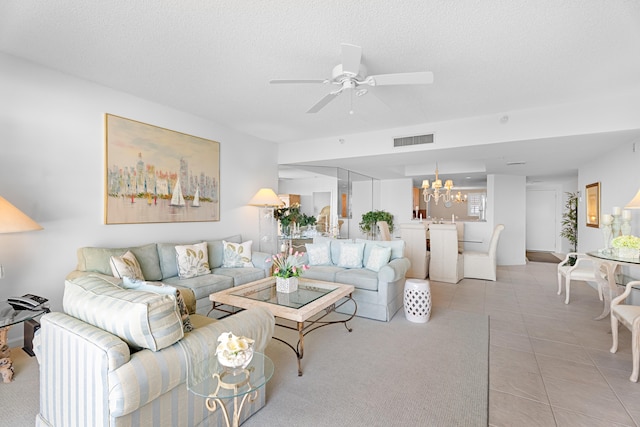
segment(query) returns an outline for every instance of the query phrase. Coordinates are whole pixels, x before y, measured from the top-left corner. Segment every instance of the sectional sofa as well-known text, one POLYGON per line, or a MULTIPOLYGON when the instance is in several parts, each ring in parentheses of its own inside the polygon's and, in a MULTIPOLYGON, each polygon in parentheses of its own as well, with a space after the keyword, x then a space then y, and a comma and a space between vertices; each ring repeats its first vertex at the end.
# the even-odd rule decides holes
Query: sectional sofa
MULTIPOLYGON (((405 277, 411 264, 408 258, 404 256, 405 242, 401 240, 385 241, 333 239, 322 239, 314 239, 314 244, 307 244, 304 261, 309 264, 309 269, 302 275, 307 278, 351 285, 355 287, 353 298, 357 304, 357 316, 388 322, 403 305, 405 277)), ((343 304, 337 311, 351 314, 353 308, 351 304, 343 304)))
POLYGON ((77 250, 77 268, 67 275, 67 280, 73 281, 82 276, 99 274, 109 277, 114 277, 110 260, 112 256, 120 257, 129 251, 134 255, 139 265, 145 281, 156 281, 173 286, 192 290, 196 300, 196 313, 206 314, 211 307, 210 294, 236 286, 267 277, 270 273, 271 265, 268 261, 271 255, 266 253, 251 251, 250 263, 233 267, 224 267, 225 252, 222 241, 234 243, 239 245, 243 243, 240 235, 234 235, 227 238, 214 240, 205 240, 207 249, 208 263, 209 270, 203 274, 188 278, 181 278, 178 273, 178 267, 176 247, 195 243, 152 243, 140 246, 115 248, 84 247, 77 250))

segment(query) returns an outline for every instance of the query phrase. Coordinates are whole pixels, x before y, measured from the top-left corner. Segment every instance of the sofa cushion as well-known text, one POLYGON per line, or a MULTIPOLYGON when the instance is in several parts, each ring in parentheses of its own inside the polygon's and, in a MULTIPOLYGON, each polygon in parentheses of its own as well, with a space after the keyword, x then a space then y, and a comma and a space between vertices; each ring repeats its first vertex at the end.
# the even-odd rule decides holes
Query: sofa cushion
POLYGON ((365 243, 364 255, 363 259, 365 264, 365 266, 372 249, 374 246, 391 247, 391 253, 390 260, 392 260, 404 257, 405 242, 403 240, 381 241, 377 241, 361 239, 356 239, 357 243, 365 243))
POLYGON ((128 250, 134 254, 141 268, 142 274, 146 280, 161 280, 163 277, 160 267, 160 261, 155 243, 129 248, 107 248, 87 247, 79 248, 77 252, 78 264, 76 269, 80 271, 94 272, 112 276, 110 261, 110 256, 123 256, 128 250))
POLYGON ((330 244, 327 240, 327 242, 316 243, 312 244, 306 244, 306 251, 308 259, 309 265, 332 265, 331 255, 330 250, 330 244))
POLYGON ((388 264, 391 254, 391 248, 375 245, 371 250, 368 258, 366 262, 365 268, 375 272, 379 271, 381 267, 388 264))
POLYGON ((337 265, 340 267, 349 268, 362 268, 363 264, 364 243, 343 243, 341 246, 339 260, 337 265))
POLYGON ((123 289, 98 276, 84 276, 71 281, 65 281, 65 287, 63 299, 63 308, 66 313, 85 322, 114 334, 131 346, 138 349, 143 348, 156 351, 171 345, 183 337, 183 325, 173 296, 141 291, 123 289))
POLYGON ((223 239, 224 256, 222 266, 224 268, 233 268, 254 267, 254 266, 251 260, 252 241, 250 240, 246 242, 239 243, 229 242, 223 239))
POLYGON ((334 266, 311 266, 308 270, 304 272, 303 277, 304 278, 326 281, 335 282, 335 278, 337 273, 346 270, 340 267, 334 266))
POLYGON ((131 251, 128 251, 121 256, 110 256, 110 263, 113 276, 119 278, 127 277, 138 280, 145 280, 139 264, 135 256, 131 251))
MULTIPOLYGON (((124 289, 135 290, 175 296, 176 302, 183 324, 183 328, 186 333, 194 329, 190 320, 188 307, 184 300, 182 293, 175 287, 166 285, 160 282, 148 282, 146 281, 133 279, 125 276, 121 284, 124 289)), ((183 289, 184 293, 188 292, 187 290, 183 289)))
POLYGON ((213 269, 213 273, 217 275, 227 276, 233 279, 233 286, 237 286, 258 280, 263 279, 266 277, 264 269, 256 268, 252 267, 252 268, 247 267, 245 268, 219 268, 213 269))
POLYGON ((173 277, 162 280, 166 284, 178 287, 184 287, 192 290, 196 299, 207 298, 212 293, 227 289, 233 287, 233 278, 217 274, 208 274, 210 275, 199 276, 187 279, 181 279, 178 277, 173 277))
POLYGON ((334 282, 353 285, 355 288, 373 291, 378 291, 378 273, 365 269, 346 269, 336 273, 334 282))
POLYGON ((206 275, 211 273, 209 265, 207 245, 205 241, 194 245, 179 245, 175 246, 176 256, 178 268, 178 276, 182 279, 186 279, 199 276, 206 275))

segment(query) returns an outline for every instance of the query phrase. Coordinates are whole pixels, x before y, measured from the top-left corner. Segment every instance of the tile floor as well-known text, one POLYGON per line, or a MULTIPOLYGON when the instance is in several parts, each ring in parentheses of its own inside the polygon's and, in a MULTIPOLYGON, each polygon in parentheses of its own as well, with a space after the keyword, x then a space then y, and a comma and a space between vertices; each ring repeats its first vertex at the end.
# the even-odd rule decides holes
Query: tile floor
POLYGON ((484 313, 490 316, 489 426, 640 426, 640 383, 629 382, 632 367, 630 333, 625 327, 621 327, 618 352, 614 355, 608 351, 611 346, 610 321, 608 317, 599 321, 592 320, 601 313, 603 305, 594 289, 584 282, 572 282, 570 305, 564 305, 564 289, 562 297, 557 295, 556 263, 529 263, 525 266, 499 267, 497 282, 468 279, 463 280, 456 285, 430 282, 434 305, 464 311, 484 313))

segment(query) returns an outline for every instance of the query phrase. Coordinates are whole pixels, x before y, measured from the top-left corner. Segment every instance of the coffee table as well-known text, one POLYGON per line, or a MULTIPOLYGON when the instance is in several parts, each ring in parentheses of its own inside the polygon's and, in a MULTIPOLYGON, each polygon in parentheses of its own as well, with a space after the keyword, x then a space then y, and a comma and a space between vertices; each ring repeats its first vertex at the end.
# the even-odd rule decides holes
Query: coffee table
POLYGON ((301 361, 304 355, 304 337, 315 329, 332 324, 342 323, 349 332, 353 330, 346 324, 356 315, 357 305, 352 296, 355 286, 336 283, 300 278, 297 291, 290 293, 281 293, 276 291, 275 277, 270 277, 209 295, 213 305, 211 310, 229 311, 220 308, 223 304, 244 309, 257 306, 265 307, 277 318, 295 322, 297 326, 293 327, 280 321, 276 321, 276 326, 298 331, 298 340, 295 346, 276 336, 272 337, 288 346, 296 353, 298 366, 298 375, 302 376, 301 361), (353 313, 340 320, 327 321, 323 319, 337 308, 350 302, 354 305, 353 313))

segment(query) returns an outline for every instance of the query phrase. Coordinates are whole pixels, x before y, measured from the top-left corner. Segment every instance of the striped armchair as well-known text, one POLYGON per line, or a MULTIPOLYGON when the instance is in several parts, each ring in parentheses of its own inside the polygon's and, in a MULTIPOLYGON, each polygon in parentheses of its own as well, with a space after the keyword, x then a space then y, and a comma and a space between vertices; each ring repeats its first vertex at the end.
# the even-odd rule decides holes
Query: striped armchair
MULTIPOLYGON (((194 347, 214 358, 218 335, 228 331, 255 339, 255 350, 262 353, 273 335, 274 319, 269 311, 257 308, 244 311, 219 321, 195 314, 190 316, 195 330, 181 334, 176 342, 159 344, 168 331, 174 331, 167 321, 171 315, 162 309, 167 300, 174 308, 176 303, 165 295, 116 289, 97 276, 93 280, 85 280, 79 288, 78 283, 67 282, 65 288, 64 313, 58 312, 47 314, 41 318, 41 326, 34 341, 34 347, 40 367, 40 411, 36 418, 36 426, 223 426, 225 422, 219 411, 209 412, 206 408, 204 399, 189 392, 185 383, 190 352, 194 347), (91 300, 92 310, 84 310, 85 314, 75 309, 91 300), (161 328, 149 327, 159 319, 164 322, 161 328), (146 343, 153 343, 155 350, 148 348, 146 343)), ((242 421, 264 406, 266 389, 262 389, 255 401, 243 408, 242 421)))

